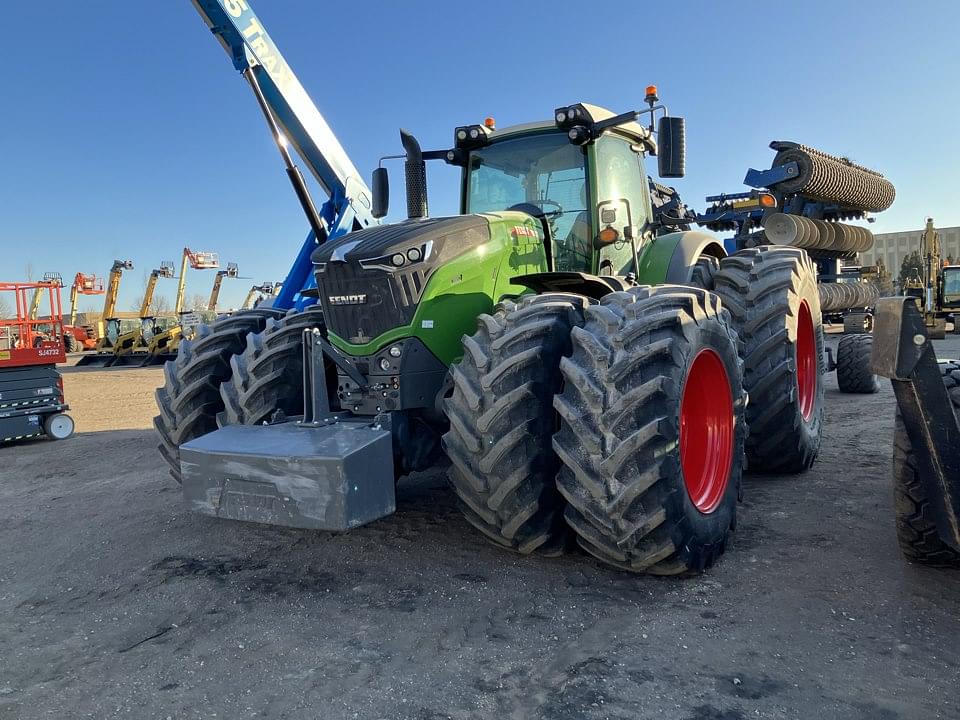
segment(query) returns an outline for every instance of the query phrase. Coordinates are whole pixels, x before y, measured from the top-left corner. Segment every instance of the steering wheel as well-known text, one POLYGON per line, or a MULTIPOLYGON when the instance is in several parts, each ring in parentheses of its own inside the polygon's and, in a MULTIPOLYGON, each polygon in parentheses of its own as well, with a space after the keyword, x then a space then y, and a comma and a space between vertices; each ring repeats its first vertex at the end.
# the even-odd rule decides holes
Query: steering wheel
POLYGON ((541 199, 534 202, 535 205, 542 206, 548 205, 556 208, 555 210, 547 211, 544 207, 544 215, 558 215, 563 214, 564 211, 562 206, 558 202, 548 199, 541 199))

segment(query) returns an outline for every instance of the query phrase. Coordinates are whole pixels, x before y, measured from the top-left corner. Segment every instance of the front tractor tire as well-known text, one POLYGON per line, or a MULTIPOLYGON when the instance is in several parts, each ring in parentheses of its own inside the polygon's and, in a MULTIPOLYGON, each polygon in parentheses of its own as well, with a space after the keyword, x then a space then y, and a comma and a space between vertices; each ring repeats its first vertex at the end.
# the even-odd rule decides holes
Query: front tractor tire
POLYGON ((219 386, 223 409, 217 416, 218 426, 241 424, 258 424, 271 421, 278 410, 284 417, 303 415, 303 330, 318 329, 325 332, 322 309, 318 304, 301 311, 291 310, 281 319, 268 319, 262 331, 247 336, 244 350, 230 359, 231 375, 219 386))
POLYGON ((268 319, 283 317, 283 311, 266 308, 258 308, 240 312, 217 321, 213 325, 199 325, 193 338, 180 342, 177 357, 164 365, 165 383, 155 393, 159 414, 153 420, 159 436, 159 451, 169 466, 170 474, 177 482, 181 482, 179 447, 183 443, 217 429, 216 417, 223 409, 219 385, 231 375, 230 361, 232 356, 243 351, 248 333, 261 331, 268 319))
POLYGON ((734 525, 743 464, 745 400, 736 331, 715 295, 698 288, 663 286, 612 293, 587 310, 586 325, 572 331, 573 353, 561 363, 565 387, 554 401, 561 425, 552 443, 562 462, 557 485, 568 503, 564 517, 584 550, 605 563, 633 572, 670 575, 704 571, 722 554, 734 525))
POLYGON ((731 314, 741 341, 744 364, 744 387, 749 397, 746 415, 749 433, 746 443, 746 453, 750 470, 772 473, 795 473, 810 469, 820 450, 824 407, 823 357, 824 339, 815 265, 803 249, 765 246, 743 250, 723 259, 714 280, 714 290, 731 314))
POLYGON ((559 462, 551 448, 551 438, 557 426, 552 402, 561 385, 560 361, 571 352, 570 330, 583 324, 584 311, 590 301, 578 295, 549 293, 500 303, 493 314, 480 314, 476 334, 463 337, 464 353, 462 360, 452 366, 453 394, 443 403, 451 426, 441 442, 451 462, 449 478, 466 520, 496 544, 521 553, 557 554, 563 550, 567 533, 562 517, 564 503, 554 483, 559 462))

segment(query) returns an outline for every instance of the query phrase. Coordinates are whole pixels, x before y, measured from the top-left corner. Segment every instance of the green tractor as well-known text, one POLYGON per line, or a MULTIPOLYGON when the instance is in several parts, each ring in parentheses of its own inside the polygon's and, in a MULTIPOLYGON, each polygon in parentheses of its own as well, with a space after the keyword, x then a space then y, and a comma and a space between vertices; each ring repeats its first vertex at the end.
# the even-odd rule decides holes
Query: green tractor
MULTIPOLYGON (((317 247, 312 256, 319 294, 317 305, 279 317, 262 307, 201 328, 166 368, 166 385, 158 391, 160 446, 192 509, 218 517, 325 530, 347 530, 394 512, 396 479, 449 457, 449 479, 468 522, 495 543, 521 553, 559 553, 573 540, 603 562, 634 572, 672 574, 702 571, 719 557, 734 526, 742 472, 795 473, 811 467, 819 450, 823 412, 823 336, 815 267, 803 250, 785 247, 755 247, 727 257, 722 241, 687 227, 674 193, 648 179, 644 158, 656 155, 661 178, 684 175, 683 119, 667 116, 651 88, 647 110, 616 114, 584 103, 558 108, 552 120, 495 130, 492 122, 456 128, 452 149, 427 153, 403 130, 408 220, 359 230, 317 247), (435 158, 462 168, 460 216, 428 218, 425 161, 435 158), (245 336, 247 346, 237 353, 236 339, 245 336)), ((374 215, 387 214, 387 177, 382 168, 373 174, 374 215)))

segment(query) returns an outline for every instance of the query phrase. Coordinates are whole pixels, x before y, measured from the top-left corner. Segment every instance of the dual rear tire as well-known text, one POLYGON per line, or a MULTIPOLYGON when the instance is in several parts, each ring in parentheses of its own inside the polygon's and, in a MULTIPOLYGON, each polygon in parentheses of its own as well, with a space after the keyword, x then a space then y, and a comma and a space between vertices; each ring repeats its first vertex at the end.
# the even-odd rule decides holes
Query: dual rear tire
POLYGON ((469 522, 498 544, 520 552, 561 548, 572 538, 587 552, 605 563, 633 572, 672 574, 704 571, 721 555, 734 526, 743 468, 770 473, 793 473, 809 469, 819 453, 823 415, 823 333, 815 266, 803 250, 763 246, 698 266, 697 287, 640 287, 607 295, 598 303, 565 294, 545 295, 502 304, 493 315, 480 316, 478 333, 464 340, 465 358, 452 369, 456 390, 445 406, 452 425, 443 442, 452 461, 450 480, 469 522))
POLYGON ((675 285, 611 293, 598 306, 579 296, 555 293, 502 303, 493 315, 481 315, 476 335, 464 339, 465 358, 453 367, 454 393, 445 405, 451 426, 443 441, 452 463, 449 478, 469 522, 497 544, 522 553, 561 550, 574 536, 581 547, 602 561, 631 571, 670 574, 704 570, 719 556, 734 525, 742 462, 744 401, 736 333, 714 297, 702 290, 675 285))
POLYGON ((573 332, 573 354, 560 365, 565 383, 554 404, 561 420, 552 444, 563 463, 556 482, 567 503, 564 518, 585 551, 606 563, 635 573, 674 574, 703 571, 719 557, 734 526, 740 485, 744 439, 742 375, 737 336, 728 315, 722 312, 715 296, 693 288, 662 286, 611 294, 587 311, 587 323, 573 332))
POLYGON ((824 408, 824 337, 815 265, 804 250, 790 247, 760 247, 743 250, 721 260, 719 270, 714 277, 714 290, 730 313, 743 345, 744 387, 750 398, 745 416, 749 432, 746 443, 746 454, 751 472, 778 473, 799 473, 812 467, 820 449, 824 408))

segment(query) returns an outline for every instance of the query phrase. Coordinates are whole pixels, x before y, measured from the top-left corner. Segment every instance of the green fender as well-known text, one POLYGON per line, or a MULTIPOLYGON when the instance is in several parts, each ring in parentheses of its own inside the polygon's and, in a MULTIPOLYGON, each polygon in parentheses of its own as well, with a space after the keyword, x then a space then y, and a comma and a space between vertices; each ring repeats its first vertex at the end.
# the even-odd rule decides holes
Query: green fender
POLYGON ((713 256, 719 259, 727 256, 722 241, 711 234, 699 231, 682 231, 656 236, 643 246, 639 255, 639 270, 637 279, 640 284, 649 285, 672 284, 684 284, 690 282, 692 270, 699 258, 703 255, 713 256))

